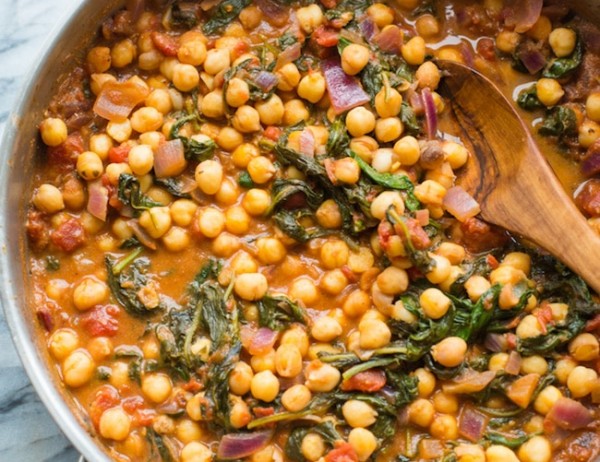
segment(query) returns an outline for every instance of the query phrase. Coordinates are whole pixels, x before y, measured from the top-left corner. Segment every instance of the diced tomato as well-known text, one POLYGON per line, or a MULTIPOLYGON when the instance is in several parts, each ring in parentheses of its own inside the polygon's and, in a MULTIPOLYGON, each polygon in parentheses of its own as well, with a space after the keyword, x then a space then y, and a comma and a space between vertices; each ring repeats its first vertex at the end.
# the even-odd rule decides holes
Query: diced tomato
POLYGON ((320 2, 324 7, 328 9, 332 9, 336 7, 338 2, 338 0, 320 0, 320 2))
POLYGON ((257 418, 269 416, 273 415, 275 412, 273 407, 254 407, 252 410, 254 414, 257 418))
POLYGON ((165 33, 155 31, 151 33, 151 38, 154 44, 159 51, 164 55, 170 57, 176 57, 179 49, 179 44, 177 40, 173 37, 165 33))
POLYGON ((323 164, 325 168, 326 173, 330 181, 335 185, 339 182, 338 181, 335 175, 335 165, 333 160, 329 158, 328 158, 323 161, 323 164))
POLYGON ((486 257, 486 261, 492 270, 497 268, 499 267, 499 263, 495 256, 491 255, 493 254, 488 254, 486 257))
POLYGON ((103 385, 97 391, 89 409, 89 415, 92 422, 95 427, 98 428, 101 416, 106 410, 116 406, 120 403, 120 398, 119 394, 115 388, 109 385, 103 385))
POLYGON ((47 147, 47 153, 50 163, 60 166, 75 166, 78 155, 84 151, 83 136, 78 132, 69 134, 65 142, 55 147, 47 147))
POLYGON ((496 48, 495 43, 492 39, 488 38, 481 38, 477 43, 477 51, 485 60, 492 61, 496 59, 496 54, 495 50, 496 48))
POLYGON ((128 155, 131 149, 131 145, 127 143, 120 144, 121 145, 111 148, 108 153, 108 158, 109 162, 114 163, 121 163, 127 161, 128 155))
POLYGON ((320 26, 313 32, 312 37, 316 42, 319 45, 323 47, 333 47, 337 46, 339 39, 339 33, 334 29, 324 26, 320 26))
POLYGON ((507 242, 508 238, 506 233, 498 228, 490 225, 481 220, 473 217, 468 219, 462 224, 460 228, 462 232, 461 240, 463 245, 471 252, 478 253, 501 247, 507 242))
POLYGON ((384 250, 388 248, 389 243, 390 239, 393 234, 393 228, 391 224, 387 221, 381 221, 378 227, 378 232, 379 242, 381 246, 384 250))
POLYGON ((598 314, 587 322, 585 329, 586 332, 592 332, 598 330, 600 327, 600 314, 598 314))
POLYGON ((46 304, 36 310, 36 315, 39 321, 47 332, 51 332, 54 327, 54 321, 51 308, 46 304))
POLYGON ((268 126, 265 130, 263 134, 265 138, 267 138, 273 141, 278 141, 281 135, 281 129, 275 126, 268 126))
POLYGON ((134 412, 133 417, 133 425, 137 427, 145 427, 151 425, 153 421, 156 416, 156 411, 149 409, 139 409, 134 412))
POLYGON ((355 451, 349 443, 343 442, 336 443, 336 447, 325 456, 325 462, 358 462, 358 457, 355 451))
POLYGON ((378 391, 386 385, 386 379, 385 372, 380 369, 372 369, 366 371, 360 372, 349 379, 342 382, 341 389, 345 391, 351 391, 374 392, 378 391))
POLYGON ((140 396, 132 396, 122 400, 122 406, 125 411, 130 414, 133 414, 136 410, 141 409, 144 405, 144 399, 140 396))
POLYGON ((249 43, 243 40, 238 40, 232 51, 233 58, 236 59, 248 52, 250 51, 250 47, 249 43))
POLYGON ((45 215, 41 212, 33 209, 28 212, 26 227, 27 234, 31 243, 38 249, 43 249, 48 245, 50 237, 50 226, 45 215))
POLYGON ((51 235, 51 242, 65 252, 71 252, 83 244, 86 239, 85 232, 83 226, 79 220, 75 218, 72 218, 59 226, 51 235))
POLYGON ((516 348, 517 344, 517 339, 516 335, 512 333, 507 333, 506 336, 507 344, 508 348, 512 350, 512 349, 516 348))
POLYGON ((543 334, 545 335, 547 332, 547 325, 552 322, 553 317, 552 315, 552 311, 550 307, 549 303, 544 303, 537 309, 536 309, 534 313, 537 318, 541 328, 543 334))
POLYGON ((195 378, 191 378, 188 382, 182 385, 181 388, 187 391, 194 393, 196 393, 204 388, 204 385, 196 379, 195 378))
POLYGON ((431 241, 424 229, 419 223, 416 219, 410 218, 405 221, 410 234, 411 241, 413 245, 416 249, 422 250, 427 248, 431 245, 431 241))
POLYGON ((539 382, 540 377, 539 374, 534 373, 530 373, 513 381, 506 389, 506 396, 512 401, 520 407, 524 409, 530 404, 534 392, 539 382))
POLYGON ((350 283, 354 283, 358 280, 357 276, 347 265, 343 265, 341 268, 342 273, 344 274, 350 283))
POLYGON ((81 316, 81 324, 83 328, 87 330, 90 335, 94 337, 105 336, 111 337, 117 334, 119 328, 119 324, 117 318, 121 312, 116 305, 104 305, 102 306, 98 306, 81 316))

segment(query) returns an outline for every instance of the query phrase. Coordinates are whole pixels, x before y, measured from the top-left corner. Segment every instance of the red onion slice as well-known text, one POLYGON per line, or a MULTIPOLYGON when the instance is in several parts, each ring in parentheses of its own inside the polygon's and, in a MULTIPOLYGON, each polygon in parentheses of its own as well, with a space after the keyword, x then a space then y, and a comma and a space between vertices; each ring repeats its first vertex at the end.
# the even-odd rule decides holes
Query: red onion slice
POLYGON ((429 139, 431 140, 435 138, 437 133, 437 128, 438 122, 437 115, 437 111, 433 97, 431 91, 427 88, 422 89, 421 97, 425 113, 426 124, 427 134, 429 139))
POLYGON ((362 20, 360 21, 359 26, 362 34, 367 41, 369 41, 380 31, 372 19, 368 15, 362 20))
POLYGON ((365 104, 370 100, 369 96, 362 88, 356 79, 346 74, 341 67, 339 58, 332 58, 323 61, 321 66, 324 73, 330 100, 335 113, 339 114, 355 107, 365 104))
POLYGON ((279 69, 285 65, 298 59, 301 55, 302 45, 300 42, 296 42, 291 46, 283 51, 278 55, 275 70, 279 69))
POLYGON ((313 158, 315 154, 315 139, 313 134, 311 130, 305 128, 302 132, 299 138, 299 151, 303 154, 309 157, 313 158))
POLYGON ((512 351, 509 355, 507 363, 504 369, 507 374, 514 375, 518 375, 521 367, 522 359, 520 355, 517 351, 512 351))
POLYGON ((147 233, 141 226, 137 220, 128 220, 127 224, 141 244, 148 248, 152 250, 156 250, 157 246, 155 240, 147 234, 147 233))
POLYGON ((218 447, 217 454, 218 459, 225 460, 235 460, 244 458, 250 456, 266 446, 272 438, 273 431, 260 431, 262 432, 229 434, 222 437, 218 447))
POLYGON ((288 10, 282 5, 284 4, 271 0, 255 0, 254 2, 262 12, 267 20, 272 24, 279 27, 284 25, 287 21, 289 16, 288 10))
POLYGON ((92 110, 99 116, 112 122, 123 122, 130 114, 133 109, 139 104, 145 100, 149 93, 149 89, 145 87, 130 81, 123 82, 108 82, 103 85, 94 105, 92 110))
POLYGON ((512 0, 507 8, 505 24, 510 27, 514 27, 515 32, 524 33, 533 27, 540 17, 543 5, 543 0, 512 0))
POLYGON ((390 25, 383 28, 383 30, 372 39, 373 43, 377 45, 382 51, 399 55, 401 54, 401 50, 403 43, 403 32, 397 25, 390 25))
POLYGON ((482 437, 486 429, 489 419, 489 417, 469 406, 464 406, 459 417, 459 434, 468 440, 475 442, 479 441, 482 437))
POLYGON ((93 216, 103 221, 106 221, 108 206, 108 202, 109 198, 108 189, 102 185, 102 180, 97 180, 88 184, 88 196, 87 211, 93 216))
POLYGON ((489 385, 489 384, 495 377, 496 373, 493 371, 478 372, 470 369, 462 373, 452 381, 443 385, 443 392, 457 394, 466 394, 479 392, 489 385))
POLYGON ((277 340, 278 336, 278 332, 277 332, 265 327, 261 327, 257 331, 252 338, 248 347, 248 352, 252 355, 259 355, 267 353, 273 346, 277 340))
POLYGON ((586 177, 590 177, 600 173, 600 140, 597 141, 589 147, 584 158, 581 163, 581 171, 586 177))
POLYGON ((469 218, 474 217, 480 213, 481 209, 477 201, 460 186, 454 186, 448 190, 443 200, 443 205, 446 210, 458 220, 461 222, 465 222, 469 218))
POLYGON ((523 65, 531 75, 535 75, 540 71, 546 66, 546 58, 539 50, 532 47, 524 47, 523 49, 517 52, 517 56, 523 65))
POLYGON ((184 153, 184 147, 182 141, 178 139, 176 139, 164 143, 158 147, 157 151, 154 157, 154 171, 157 178, 173 177, 181 174, 185 169, 187 165, 184 153))
POLYGON ((254 80, 254 82, 262 91, 266 93, 273 89, 278 83, 278 79, 276 75, 270 72, 266 71, 260 71, 254 80))
POLYGON ((592 423, 593 419, 592 412, 579 402, 569 398, 561 397, 550 410, 546 417, 548 419, 561 428, 567 430, 575 430, 583 428, 592 423))

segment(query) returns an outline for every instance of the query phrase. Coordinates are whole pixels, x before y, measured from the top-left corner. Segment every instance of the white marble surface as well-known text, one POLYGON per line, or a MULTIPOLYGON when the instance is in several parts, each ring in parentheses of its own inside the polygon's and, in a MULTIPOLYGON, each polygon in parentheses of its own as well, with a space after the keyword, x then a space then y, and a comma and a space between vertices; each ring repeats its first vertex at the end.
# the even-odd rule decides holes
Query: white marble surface
MULTIPOLYGON (((36 395, 14 349, 2 312, 0 312, 0 461, 38 462, 49 461, 58 462, 77 461, 79 456, 58 428, 36 395)), ((22 86, 25 76, 37 57, 42 44, 54 25, 60 20, 67 6, 79 0, 0 0, 0 133, 4 128, 6 120, 22 86)))

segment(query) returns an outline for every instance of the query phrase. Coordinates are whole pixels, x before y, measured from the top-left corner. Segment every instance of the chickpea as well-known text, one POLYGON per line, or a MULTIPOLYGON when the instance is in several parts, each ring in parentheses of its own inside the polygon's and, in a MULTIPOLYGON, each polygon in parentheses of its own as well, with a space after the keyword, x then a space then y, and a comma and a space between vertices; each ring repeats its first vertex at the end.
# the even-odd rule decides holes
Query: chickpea
POLYGON ((535 373, 541 375, 547 374, 548 368, 548 364, 546 360, 541 356, 537 355, 532 355, 534 356, 525 357, 522 359, 520 371, 522 374, 526 374, 535 373))
POLYGON ((137 51, 135 44, 129 39, 124 40, 119 42, 114 45, 111 50, 111 63, 113 67, 118 68, 122 68, 132 63, 135 58, 137 51))
POLYGON ((257 355, 253 355, 250 362, 252 368, 255 373, 265 371, 269 371, 274 373, 276 371, 275 362, 275 351, 272 347, 267 353, 257 355))
POLYGON ((154 163, 154 155, 151 147, 145 144, 141 144, 133 147, 130 151, 128 157, 128 162, 131 169, 134 174, 140 176, 147 174, 152 170, 154 163))
POLYGON ((307 460, 311 462, 315 462, 322 458, 326 450, 325 445, 323 438, 319 434, 313 433, 308 433, 303 439, 301 445, 301 453, 307 460))
POLYGON ((95 153, 90 151, 86 151, 78 155, 77 160, 77 173, 84 179, 88 181, 92 181, 100 177, 103 172, 103 164, 101 158, 95 153))
POLYGON ((569 342, 569 352, 572 357, 578 361, 583 361, 581 362, 596 360, 600 355, 600 349, 598 340, 592 333, 582 333, 569 342))
POLYGON ((205 43, 203 42, 201 34, 196 35, 195 33, 190 31, 180 37, 180 41, 181 43, 177 53, 177 58, 181 63, 194 66, 198 66, 202 65, 207 55, 207 51, 205 43), (189 34, 195 34, 193 35, 187 35, 189 34))
POLYGON ((515 32, 506 30, 499 33, 496 38, 496 47, 502 52, 508 54, 512 54, 515 50, 521 39, 521 35, 515 32))
POLYGON ((550 443, 546 437, 537 435, 527 441, 519 448, 518 453, 519 460, 522 462, 549 462, 552 458, 552 448, 550 443))
POLYGON ((377 94, 375 98, 375 108, 379 116, 383 118, 395 117, 400 113, 403 99, 401 94, 395 88, 382 88, 377 94))
POLYGON ((119 390, 128 387, 131 381, 129 377, 129 369, 128 364, 124 362, 119 361, 115 362, 111 365, 111 374, 109 379, 109 383, 113 386, 119 390))
POLYGON ((434 418, 435 412, 433 404, 429 400, 421 398, 416 400, 409 405, 408 410, 408 417, 409 421, 416 425, 424 428, 428 428, 431 424, 434 418))
POLYGON ((173 221, 176 225, 183 226, 187 226, 191 224, 197 209, 197 205, 194 201, 187 199, 179 199, 171 204, 170 209, 171 216, 173 221))
POLYGON ((261 127, 260 122, 260 117, 258 112, 253 106, 244 105, 239 107, 236 111, 232 120, 232 124, 235 129, 242 133, 250 133, 254 132, 259 131, 261 127))
POLYGON ((371 298, 367 292, 357 289, 349 294, 343 304, 342 308, 345 314, 350 317, 357 317, 362 315, 367 312, 371 306, 371 298))
POLYGON ((132 132, 132 128, 131 123, 129 119, 126 119, 122 122, 114 122, 112 121, 107 124, 106 131, 113 139, 119 143, 122 143, 129 140, 132 132))
POLYGON ((579 138, 578 136, 579 144, 584 148, 589 148, 594 142, 600 138, 600 124, 590 120, 585 120, 579 127, 579 138))
POLYGON ((264 101, 257 101, 255 104, 255 108, 259 115, 260 121, 264 126, 275 125, 280 125, 283 120, 285 109, 284 105, 279 95, 273 94, 270 98, 264 101))
POLYGON ((426 316, 432 319, 439 319, 445 315, 451 306, 451 301, 441 290, 434 288, 429 288, 422 292, 419 298, 420 305, 426 316))
POLYGON ((220 49, 216 48, 208 51, 204 63, 204 69, 207 74, 212 75, 216 75, 220 72, 225 70, 230 67, 231 61, 229 49, 223 48, 220 49))
POLYGON ((94 360, 100 362, 106 359, 113 354, 113 345, 111 340, 107 337, 95 337, 90 340, 87 344, 87 349, 91 355, 94 360))
POLYGON ((440 31, 440 26, 438 21, 433 15, 425 14, 418 17, 416 21, 416 27, 418 35, 427 38, 434 37, 438 35, 440 31))
POLYGON ((450 275, 451 269, 451 265, 448 259, 442 256, 430 254, 430 256, 435 265, 431 271, 426 274, 427 279, 434 284, 439 284, 446 280, 450 275))
POLYGON ((176 436, 178 440, 185 444, 189 443, 193 441, 197 441, 201 439, 203 433, 201 428, 199 424, 189 419, 182 419, 177 423, 176 432, 176 436))
POLYGON ((229 81, 225 95, 227 104, 232 107, 239 107, 245 104, 249 100, 250 96, 250 90, 248 84, 243 80, 239 78, 235 77, 229 81))
POLYGON ((58 188, 50 184, 42 184, 36 191, 33 197, 32 201, 35 207, 39 210, 46 213, 55 213, 64 209, 64 202, 62 193, 58 188))
POLYGON ((595 122, 600 122, 600 93, 592 93, 587 97, 586 104, 586 114, 588 118, 595 122))
POLYGON ((245 427, 252 419, 249 408, 245 401, 238 397, 232 397, 229 418, 232 426, 237 429, 245 427))
POLYGON ((370 431, 363 428, 353 428, 348 435, 348 441, 356 453, 360 462, 368 460, 376 449, 378 445, 376 437, 370 431))
POLYGON ((106 166, 105 173, 108 178, 109 182, 113 185, 118 185, 120 175, 124 173, 127 174, 132 174, 131 169, 127 163, 111 163, 106 166))
POLYGON ((391 142, 399 138, 402 134, 404 130, 403 125, 401 121, 398 117, 390 117, 386 118, 381 118, 376 121, 375 130, 375 135, 378 141, 384 143, 391 142))
POLYGON ((142 391, 145 397, 155 403, 162 403, 171 395, 172 387, 171 379, 166 374, 158 373, 153 373, 144 376, 142 380, 142 391))
POLYGON ((127 413, 119 406, 105 410, 101 415, 99 425, 100 433, 103 438, 110 439, 117 441, 122 441, 126 439, 129 434, 131 427, 131 419, 127 413))
POLYGON ((260 154, 258 147, 253 144, 249 143, 244 143, 237 147, 233 152, 231 158, 234 165, 239 168, 246 168, 250 161, 252 159, 259 156, 260 154))
POLYGON ((416 72, 415 76, 419 84, 419 88, 428 88, 432 90, 436 90, 438 86, 441 79, 441 73, 438 67, 431 61, 427 61, 420 65, 416 72))
POLYGON ((48 347, 50 352, 54 358, 60 361, 64 359, 79 347, 79 337, 76 331, 68 328, 59 328, 51 336, 48 342, 48 347))
POLYGON ((67 126, 63 120, 58 118, 45 118, 40 125, 39 129, 43 141, 47 146, 56 147, 63 143, 67 140, 68 132, 67 126))
POLYGON ((357 161, 350 157, 345 157, 345 158, 334 160, 334 175, 337 180, 342 183, 351 184, 355 184, 359 181, 361 171, 357 161))
POLYGON ((519 462, 519 460, 515 454, 512 450, 504 446, 498 445, 492 445, 487 448, 485 452, 486 458, 486 462, 519 462))
POLYGON ((89 141, 90 151, 95 152, 103 161, 108 158, 108 154, 110 150, 113 146, 113 141, 108 135, 104 134, 97 134, 91 136, 89 141))
POLYGON ((375 423, 378 414, 370 405, 362 401, 356 400, 350 400, 345 402, 342 408, 342 413, 347 423, 354 428, 365 428, 375 423))
POLYGON ((324 77, 320 72, 311 72, 301 79, 298 85, 297 92, 300 97, 314 104, 322 99, 326 90, 326 85, 324 77))
POLYGON ((333 390, 337 386, 340 381, 341 377, 340 371, 331 365, 322 363, 318 360, 314 360, 306 367, 304 373, 306 381, 305 384, 310 391, 315 392, 325 392, 333 390))
POLYGON ((286 344, 290 344, 294 345, 298 347, 303 357, 308 353, 309 343, 309 339, 307 334, 303 328, 298 325, 294 325, 289 329, 284 332, 280 342, 281 345, 286 344))
POLYGON ((250 218, 244 208, 240 206, 235 206, 228 208, 225 214, 225 227, 229 233, 237 235, 242 235, 246 233, 249 229, 250 225, 250 218))
POLYGON ((320 288, 327 293, 331 295, 337 295, 342 292, 347 285, 348 284, 348 280, 342 271, 338 269, 334 269, 323 274, 322 278, 320 282, 320 288))
POLYGON ((546 415, 558 400, 563 396, 560 390, 553 386, 546 386, 539 394, 535 400, 534 405, 535 411, 543 415, 546 415))
POLYGON ((258 300, 264 296, 268 288, 268 283, 266 277, 259 273, 245 273, 238 275, 235 281, 234 286, 235 293, 243 299, 245 300, 252 301, 258 300))
POLYGON ((360 339, 360 347, 364 349, 375 349, 380 348, 388 344, 391 340, 391 331, 385 322, 375 319, 368 319, 366 320, 362 320, 359 325, 360 339))
POLYGON ((324 342, 330 342, 341 335, 343 331, 342 327, 338 321, 334 318, 329 316, 324 316, 317 319, 314 323, 311 330, 311 334, 317 341, 324 342))
POLYGON ((265 402, 272 402, 278 395, 280 386, 279 381, 275 375, 270 371, 261 371, 254 375, 251 381, 251 392, 253 397, 265 402))
POLYGON ((458 462, 486 462, 486 458, 484 450, 482 447, 476 444, 467 444, 461 443, 454 448, 454 452, 458 458, 458 462))
POLYGON ((375 3, 367 8, 367 14, 379 28, 382 28, 393 23, 394 21, 394 10, 387 5, 380 3, 375 3))
POLYGON ((71 388, 78 388, 88 383, 92 379, 96 366, 91 356, 87 350, 79 348, 75 350, 68 355, 62 364, 62 374, 64 383, 71 388))
POLYGON ((148 233, 153 238, 157 239, 163 236, 171 227, 172 220, 168 207, 155 207, 144 211, 139 218, 139 223, 148 233))
POLYGON ((595 386, 598 376, 595 370, 582 366, 576 366, 571 372, 568 377, 567 386, 573 398, 581 398, 591 393, 595 386))
POLYGON ((322 203, 317 210, 315 215, 318 223, 323 227, 327 229, 337 229, 341 227, 342 223, 342 219, 340 210, 338 204, 332 199, 328 199, 322 203))
POLYGON ((507 353, 500 352, 493 355, 490 359, 488 366, 488 370, 492 371, 496 371, 503 370, 508 362, 509 356, 507 353))
POLYGON ((202 98, 201 105, 201 110, 202 114, 209 118, 218 119, 224 116, 225 112, 225 106, 224 106, 222 90, 220 89, 215 89, 207 94, 202 98))
POLYGON ((525 34, 533 38, 538 41, 544 41, 549 38, 549 36, 552 30, 552 24, 550 20, 547 16, 541 15, 536 22, 525 34))
POLYGON ((243 144, 244 140, 242 133, 232 127, 226 126, 221 128, 215 140, 218 146, 222 149, 226 151, 233 151, 243 144))
POLYGON ((351 136, 356 137, 362 136, 374 130, 376 123, 375 117, 373 113, 364 107, 356 107, 349 111, 346 117, 346 127, 351 136))
POLYGON ((262 19, 262 13, 260 9, 255 5, 251 5, 241 10, 239 17, 240 22, 244 28, 248 31, 255 29, 260 23, 262 19))
POLYGON ((212 207, 208 207, 201 211, 198 217, 198 226, 201 233, 205 236, 210 239, 216 238, 225 229, 226 223, 226 216, 219 210, 212 207))
POLYGON ((339 268, 346 264, 349 256, 349 250, 348 246, 344 241, 331 239, 325 242, 321 248, 320 255, 322 266, 327 269, 332 269, 339 268))
POLYGON ((455 440, 458 436, 458 427, 456 419, 453 415, 444 414, 436 417, 433 421, 430 426, 430 432, 433 437, 445 440, 455 440))
POLYGON ((242 205, 250 215, 254 216, 258 216, 263 214, 267 210, 271 204, 271 197, 269 193, 263 189, 250 189, 244 196, 242 200, 242 205))
POLYGON ((292 378, 298 376, 302 371, 302 356, 300 350, 297 346, 290 344, 285 344, 278 347, 275 353, 275 366, 277 373, 280 377, 292 378))
POLYGON ((362 71, 362 70, 367 64, 370 58, 370 52, 368 48, 362 45, 354 44, 350 44, 342 50, 341 59, 341 64, 345 73, 349 75, 355 75, 362 71))
POLYGON ((86 277, 78 284, 73 293, 73 302, 78 310, 84 311, 104 302, 108 298, 109 292, 108 286, 103 282, 93 277, 86 277))
POLYGON ((308 388, 304 385, 300 384, 296 384, 289 388, 282 394, 281 401, 284 408, 288 411, 292 412, 296 412, 300 411, 306 407, 309 403, 312 397, 312 394, 308 388))
POLYGON ((536 85, 538 98, 544 105, 548 107, 556 105, 561 99, 564 95, 564 91, 561 86, 559 82, 553 79, 547 78, 543 78, 538 81, 536 85))
POLYGON ((458 398, 454 395, 439 391, 433 397, 433 404, 436 411, 439 412, 449 414, 457 414, 459 407, 459 403, 458 398))
POLYGON ((223 167, 217 160, 206 160, 198 164, 195 171, 195 179, 198 186, 205 194, 212 195, 216 194, 220 189, 223 179, 223 167))
POLYGON ((531 338, 536 337, 542 334, 542 328, 537 317, 533 315, 526 315, 521 321, 517 327, 516 332, 517 337, 521 339, 531 338))
POLYGON ((270 181, 275 175, 277 171, 272 161, 268 158, 264 156, 259 156, 250 160, 247 167, 248 172, 254 183, 259 184, 264 184, 270 181))
POLYGON ((318 27, 322 24, 324 20, 324 16, 322 10, 317 4, 313 4, 306 7, 302 7, 296 10, 296 15, 299 24, 301 28, 305 33, 310 34, 318 27))
POLYGON ((106 47, 93 47, 88 53, 86 59, 90 73, 101 73, 105 72, 109 70, 111 66, 111 52, 110 48, 106 47))
POLYGON ((417 36, 415 36, 402 46, 401 52, 403 57, 408 64, 415 66, 421 65, 425 59, 426 48, 424 38, 417 36))
POLYGON ((407 136, 402 138, 396 142, 393 149, 399 160, 401 165, 405 165, 410 166, 415 164, 419 161, 420 155, 420 149, 418 141, 413 136, 407 136))
POLYGON ((283 124, 289 126, 295 125, 303 121, 307 121, 310 117, 310 113, 306 107, 303 101, 299 99, 293 99, 284 103, 284 109, 283 124))
POLYGON ((301 277, 293 281, 289 289, 289 295, 292 299, 301 301, 305 305, 311 305, 315 304, 318 300, 320 295, 318 289, 312 280, 306 277, 301 277))
POLYGON ((418 381, 418 387, 419 397, 424 398, 428 398, 433 392, 435 388, 436 384, 436 378, 432 373, 427 370, 423 368, 419 368, 414 371, 413 375, 417 377, 418 381))
POLYGON ((213 459, 213 454, 211 450, 205 445, 201 443, 196 441, 192 441, 184 446, 181 452, 181 462, 209 462, 213 459))
POLYGON ((278 89, 282 91, 291 91, 295 89, 298 85, 301 79, 301 75, 297 67, 294 63, 287 63, 278 70, 277 74, 279 78, 278 89))
POLYGON ((259 238, 256 243, 257 247, 257 256, 264 264, 276 264, 281 262, 286 257, 286 250, 281 241, 275 238, 259 238))
POLYGON ((567 383, 570 373, 574 370, 578 363, 569 357, 564 357, 556 362, 555 371, 554 371, 558 381, 563 385, 567 383))
POLYGON ((246 363, 242 361, 237 362, 229 376, 228 382, 231 392, 240 396, 244 395, 250 391, 251 381, 254 375, 251 367, 246 363))
POLYGON ((408 287, 409 282, 408 275, 405 270, 391 266, 381 272, 377 277, 377 285, 384 294, 391 295, 396 295, 405 291, 408 287))
POLYGON ((432 347, 431 353, 434 360, 443 366, 448 367, 457 367, 463 362, 467 351, 467 344, 462 338, 456 337, 447 337, 432 347))
POLYGON ((374 218, 382 221, 385 217, 388 209, 392 206, 400 215, 404 213, 405 207, 403 199, 401 195, 398 191, 384 191, 375 198, 371 204, 371 212, 374 218))
POLYGON ((564 58, 572 54, 576 44, 577 39, 577 35, 574 30, 566 28, 556 28, 549 34, 548 41, 555 55, 559 58, 564 58))

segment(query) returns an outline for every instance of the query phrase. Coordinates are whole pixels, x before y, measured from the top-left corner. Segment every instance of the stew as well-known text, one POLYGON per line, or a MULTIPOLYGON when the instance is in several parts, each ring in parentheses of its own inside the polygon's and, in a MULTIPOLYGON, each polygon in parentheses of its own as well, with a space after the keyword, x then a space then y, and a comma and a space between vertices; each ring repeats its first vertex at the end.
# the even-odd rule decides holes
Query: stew
POLYGON ((35 313, 59 379, 80 406, 114 461, 204 462, 214 460, 342 462, 431 460, 447 462, 509 462, 590 461, 600 454, 597 419, 600 400, 600 304, 581 279, 543 251, 479 219, 479 204, 455 182, 470 156, 451 117, 451 103, 438 92, 443 78, 435 60, 458 60, 487 74, 519 106, 553 168, 592 226, 600 232, 600 31, 559 0, 399 0, 379 4, 368 0, 262 0, 134 1, 102 23, 93 45, 62 81, 39 127, 42 143, 26 222, 35 313))

